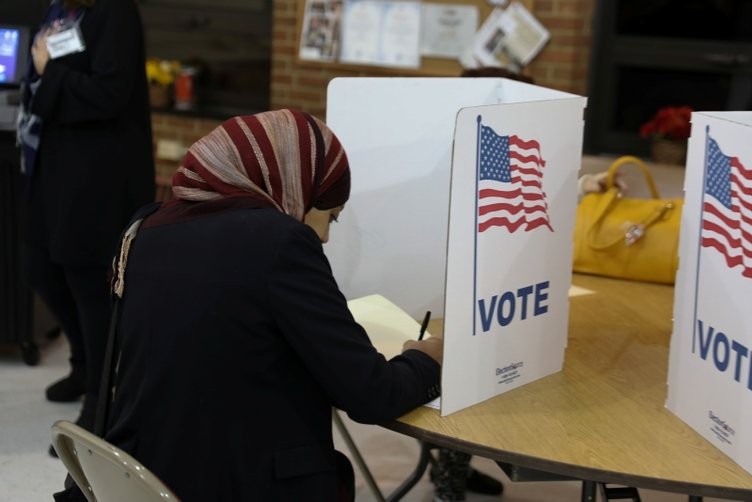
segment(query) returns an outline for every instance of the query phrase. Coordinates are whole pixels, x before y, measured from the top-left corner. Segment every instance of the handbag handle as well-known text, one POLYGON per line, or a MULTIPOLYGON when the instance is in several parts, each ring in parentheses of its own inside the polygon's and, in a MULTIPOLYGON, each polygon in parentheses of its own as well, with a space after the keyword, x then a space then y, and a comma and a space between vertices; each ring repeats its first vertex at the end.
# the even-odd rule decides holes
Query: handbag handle
POLYGON ((634 156, 621 156, 614 161, 609 168, 606 183, 606 191, 616 186, 615 181, 618 169, 623 165, 628 164, 635 164, 640 168, 649 188, 652 198, 656 199, 660 198, 654 179, 649 169, 642 160, 634 156))
POLYGON ((625 230, 623 234, 605 243, 595 243, 595 228, 600 226, 603 220, 614 204, 621 196, 620 190, 615 183, 615 179, 618 169, 625 164, 636 164, 643 173, 653 199, 660 199, 659 194, 652 175, 648 168, 642 160, 633 156, 622 156, 615 160, 609 168, 606 183, 606 190, 603 196, 596 219, 587 231, 587 245, 594 250, 603 250, 623 242, 625 246, 630 246, 643 237, 647 228, 662 218, 666 213, 675 207, 673 202, 668 201, 658 207, 640 222, 632 223, 625 230))

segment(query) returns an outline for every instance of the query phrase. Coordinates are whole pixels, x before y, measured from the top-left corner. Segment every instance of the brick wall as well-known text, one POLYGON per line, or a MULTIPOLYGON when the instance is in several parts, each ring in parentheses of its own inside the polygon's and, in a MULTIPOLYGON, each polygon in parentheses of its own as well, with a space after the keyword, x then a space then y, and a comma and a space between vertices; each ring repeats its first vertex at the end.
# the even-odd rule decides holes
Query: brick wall
MULTIPOLYGON (((338 76, 390 76, 390 70, 382 68, 354 68, 341 65, 330 65, 299 61, 297 57, 298 46, 297 19, 299 0, 274 0, 273 5, 273 37, 272 44, 271 109, 290 107, 301 109, 321 118, 325 119, 326 87, 331 79, 338 76)), ((532 6, 532 12, 551 33, 551 40, 525 70, 541 86, 585 95, 587 88, 587 76, 591 38, 591 20, 595 0, 531 0, 524 3, 532 6)), ((186 148, 221 122, 217 119, 192 118, 188 116, 154 112, 153 117, 155 148, 159 140, 175 141, 186 148)), ((157 171, 158 183, 164 184, 171 175, 178 163, 174 160, 157 157, 157 171)), ((456 74, 447 73, 448 77, 456 74)))
POLYGON ((531 75, 535 78, 536 83, 542 86, 583 95, 587 93, 587 80, 591 41, 591 23, 595 0, 535 0, 533 13, 551 33, 551 40, 536 58, 530 64, 531 75))
POLYGON ((193 117, 163 112, 152 111, 152 123, 154 144, 157 192, 157 200, 163 200, 169 197, 170 178, 179 164, 178 156, 182 156, 187 148, 197 140, 219 125, 220 120, 193 117), (160 152, 158 147, 162 141, 167 141, 179 150, 175 155, 165 155, 160 152))
MULTIPOLYGON (((297 60, 298 40, 297 25, 298 0, 274 0, 273 24, 271 108, 293 107, 305 110, 321 118, 325 117, 326 86, 329 80, 337 76, 389 76, 389 70, 379 68, 369 69, 354 69, 339 65, 314 64, 297 60)), ((595 0, 532 0, 524 3, 532 6, 532 12, 551 33, 551 40, 525 71, 535 79, 537 85, 584 95, 586 90, 591 31, 591 19, 595 0)))

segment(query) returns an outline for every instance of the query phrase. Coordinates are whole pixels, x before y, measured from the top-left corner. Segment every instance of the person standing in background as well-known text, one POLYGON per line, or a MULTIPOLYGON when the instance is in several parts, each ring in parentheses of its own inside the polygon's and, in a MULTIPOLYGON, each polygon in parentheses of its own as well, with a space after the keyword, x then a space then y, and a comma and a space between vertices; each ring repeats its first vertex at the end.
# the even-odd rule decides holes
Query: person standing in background
POLYGON ((77 424, 92 430, 110 318, 109 269, 122 230, 135 210, 154 199, 154 164, 142 24, 137 5, 133 0, 52 0, 31 47, 31 63, 24 83, 18 134, 22 152, 22 165, 28 181, 24 257, 24 274, 29 286, 38 294, 58 321, 70 344, 70 374, 46 389, 47 399, 58 402, 85 400, 77 424))

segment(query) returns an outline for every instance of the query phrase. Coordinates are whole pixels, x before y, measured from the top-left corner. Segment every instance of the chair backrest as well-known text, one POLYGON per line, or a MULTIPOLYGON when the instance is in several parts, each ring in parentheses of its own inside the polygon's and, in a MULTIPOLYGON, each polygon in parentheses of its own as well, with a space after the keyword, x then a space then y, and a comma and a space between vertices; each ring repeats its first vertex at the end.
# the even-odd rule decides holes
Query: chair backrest
POLYGON ((61 420, 54 423, 52 427, 52 444, 73 479, 90 502, 171 502, 180 500, 159 479, 130 455, 99 437, 69 421, 61 420))

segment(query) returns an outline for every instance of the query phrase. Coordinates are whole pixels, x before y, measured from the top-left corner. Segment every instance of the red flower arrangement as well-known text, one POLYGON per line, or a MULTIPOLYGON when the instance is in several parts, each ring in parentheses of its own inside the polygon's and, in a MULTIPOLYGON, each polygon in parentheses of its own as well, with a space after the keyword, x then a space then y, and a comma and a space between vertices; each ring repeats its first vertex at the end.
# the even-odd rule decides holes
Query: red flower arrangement
POLYGON ((678 140, 686 140, 690 137, 692 107, 686 106, 679 106, 677 107, 666 107, 660 108, 650 120, 640 126, 639 133, 642 138, 648 138, 678 140))

